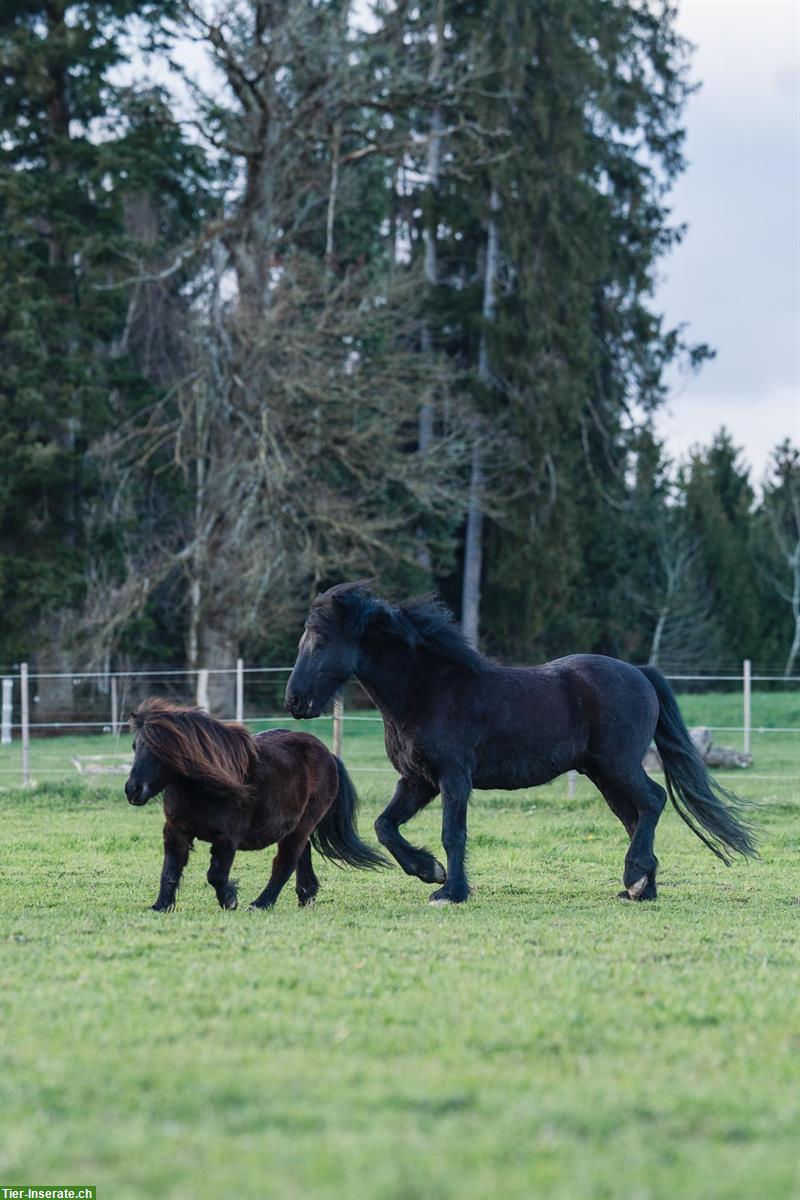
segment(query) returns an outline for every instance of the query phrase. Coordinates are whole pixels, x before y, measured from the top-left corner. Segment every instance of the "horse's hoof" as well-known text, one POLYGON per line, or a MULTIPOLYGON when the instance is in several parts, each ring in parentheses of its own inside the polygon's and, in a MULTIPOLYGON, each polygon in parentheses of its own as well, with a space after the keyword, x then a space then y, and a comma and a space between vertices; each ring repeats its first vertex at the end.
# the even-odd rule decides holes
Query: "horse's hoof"
POLYGON ((445 868, 438 860, 434 860, 434 864, 433 879, 430 881, 439 884, 445 884, 447 876, 445 868))
POLYGON ((308 909, 314 907, 316 903, 316 898, 312 896, 306 899, 299 900, 299 907, 308 909))
POLYGON ((648 876, 645 874, 634 883, 631 885, 627 886, 627 891, 631 900, 638 900, 642 893, 646 888, 648 884, 648 876))
POLYGON ((434 905, 457 904, 464 903, 472 893, 472 889, 467 886, 462 890, 448 892, 445 888, 433 893, 429 898, 429 903, 434 905))

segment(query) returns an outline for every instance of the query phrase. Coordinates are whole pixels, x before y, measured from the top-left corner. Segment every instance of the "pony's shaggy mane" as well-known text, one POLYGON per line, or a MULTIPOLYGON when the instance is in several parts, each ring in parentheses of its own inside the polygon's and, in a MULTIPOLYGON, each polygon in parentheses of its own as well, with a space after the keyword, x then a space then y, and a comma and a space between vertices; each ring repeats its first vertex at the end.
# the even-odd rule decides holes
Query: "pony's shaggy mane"
POLYGON ((309 628, 325 625, 327 616, 335 605, 343 619, 344 633, 355 640, 364 635, 400 642, 412 650, 426 652, 442 660, 465 668, 478 675, 485 664, 483 657, 469 645, 446 604, 433 592, 394 605, 372 594, 365 580, 336 585, 315 599, 309 618, 309 628))
POLYGON ((163 765, 189 780, 217 799, 240 803, 248 799, 250 794, 248 779, 257 755, 256 745, 249 731, 243 725, 223 723, 202 710, 194 707, 181 707, 154 696, 143 701, 131 716, 131 730, 163 765))

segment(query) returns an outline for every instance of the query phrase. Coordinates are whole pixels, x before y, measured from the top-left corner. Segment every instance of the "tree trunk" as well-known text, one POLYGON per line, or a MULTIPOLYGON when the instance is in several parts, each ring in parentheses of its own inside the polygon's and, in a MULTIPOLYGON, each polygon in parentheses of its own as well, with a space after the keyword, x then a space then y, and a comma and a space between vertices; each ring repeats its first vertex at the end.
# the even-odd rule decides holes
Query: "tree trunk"
POLYGON ((798 654, 800 651, 800 612, 795 617, 794 633, 784 673, 785 677, 790 677, 793 673, 798 654))
POLYGON ((208 669, 210 673, 208 679, 208 706, 211 713, 222 718, 231 718, 235 716, 235 666, 239 651, 238 640, 218 621, 210 621, 200 629, 200 666, 208 669))
POLYGON ((650 652, 648 660, 648 665, 653 666, 657 665, 664 630, 669 613, 669 607, 665 606, 660 610, 656 625, 652 639, 650 652))
MULTIPOLYGON (((715 768, 746 768, 752 766, 753 756, 731 748, 714 745, 711 731, 706 727, 694 727, 689 730, 690 737, 701 758, 707 766, 715 768)), ((659 771, 663 769, 661 757, 653 744, 648 750, 643 761, 644 768, 648 771, 659 771)))
POLYGON ((478 646, 481 589, 483 519, 482 502, 483 480, 482 447, 477 443, 473 446, 472 457, 468 515, 465 541, 462 601, 462 627, 465 638, 473 646, 478 646))
POLYGON ((326 221, 326 244, 325 257, 328 270, 333 274, 334 264, 334 238, 335 216, 338 191, 340 146, 342 129, 340 120, 336 120, 333 125, 332 134, 331 159, 331 170, 326 221))
POLYGON ((797 657, 800 652, 800 543, 799 541, 788 561, 793 572, 793 580, 791 604, 794 621, 794 632, 784 673, 786 678, 792 675, 797 657))
MULTIPOLYGON (((465 637, 472 645, 477 646, 479 641, 482 561, 483 512, 482 501, 484 478, 482 448, 480 442, 480 434, 478 430, 472 452, 469 504, 465 544, 462 595, 462 627, 465 637)), ((481 381, 487 388, 492 381, 485 324, 494 321, 499 253, 499 233, 497 215, 500 207, 499 192, 493 184, 490 195, 490 214, 488 222, 483 304, 484 329, 481 337, 478 373, 481 381)))
MULTIPOLYGON (((441 110, 438 105, 433 109, 427 157, 428 201, 423 237, 424 243, 424 275, 429 291, 435 287, 438 281, 437 242, 438 206, 437 201, 441 163, 441 147, 443 123, 441 110)), ((436 31, 429 78, 435 87, 441 72, 443 52, 444 24, 444 0, 436 0, 436 31)), ((433 405, 424 399, 420 406, 418 429, 418 449, 421 454, 427 454, 433 442, 434 432, 433 405)), ((430 551, 424 539, 424 530, 421 530, 417 560, 423 569, 430 573, 432 566, 430 551)), ((422 354, 431 354, 433 346, 430 328, 426 321, 422 331, 422 354)))
POLYGON ((71 675, 72 663, 66 651, 57 644, 47 648, 36 656, 35 671, 47 675, 62 674, 57 678, 41 678, 33 681, 33 706, 32 719, 38 722, 69 722, 76 719, 74 703, 73 680, 71 675))

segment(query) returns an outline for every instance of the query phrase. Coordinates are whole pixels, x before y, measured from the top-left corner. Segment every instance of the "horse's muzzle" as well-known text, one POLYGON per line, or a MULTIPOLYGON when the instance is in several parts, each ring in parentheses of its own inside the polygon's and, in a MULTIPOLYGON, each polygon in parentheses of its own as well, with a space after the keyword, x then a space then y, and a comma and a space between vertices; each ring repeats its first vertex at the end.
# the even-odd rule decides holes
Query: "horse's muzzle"
POLYGON ((135 806, 144 806, 149 798, 149 790, 146 785, 141 785, 128 780, 125 785, 125 793, 129 803, 135 806))
POLYGON ((286 706, 290 714, 296 719, 309 719, 318 716, 320 711, 313 698, 305 699, 296 694, 287 698, 286 706))

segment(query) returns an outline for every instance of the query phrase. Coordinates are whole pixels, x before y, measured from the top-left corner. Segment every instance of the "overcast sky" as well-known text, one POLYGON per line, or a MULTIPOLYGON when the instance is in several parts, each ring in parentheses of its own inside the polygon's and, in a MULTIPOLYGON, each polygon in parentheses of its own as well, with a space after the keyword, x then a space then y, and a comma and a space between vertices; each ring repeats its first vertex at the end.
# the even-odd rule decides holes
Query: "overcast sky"
POLYGON ((696 376, 674 379, 669 403, 656 422, 671 454, 682 457, 694 443, 706 442, 723 423, 742 447, 757 479, 762 475, 771 446, 787 435, 800 442, 800 8, 799 0, 679 0, 678 29, 696 45, 693 75, 704 85, 688 104, 686 115, 688 168, 673 192, 674 217, 690 226, 684 242, 663 265, 663 281, 656 299, 671 323, 688 320, 690 336, 715 346, 718 356, 696 376))

